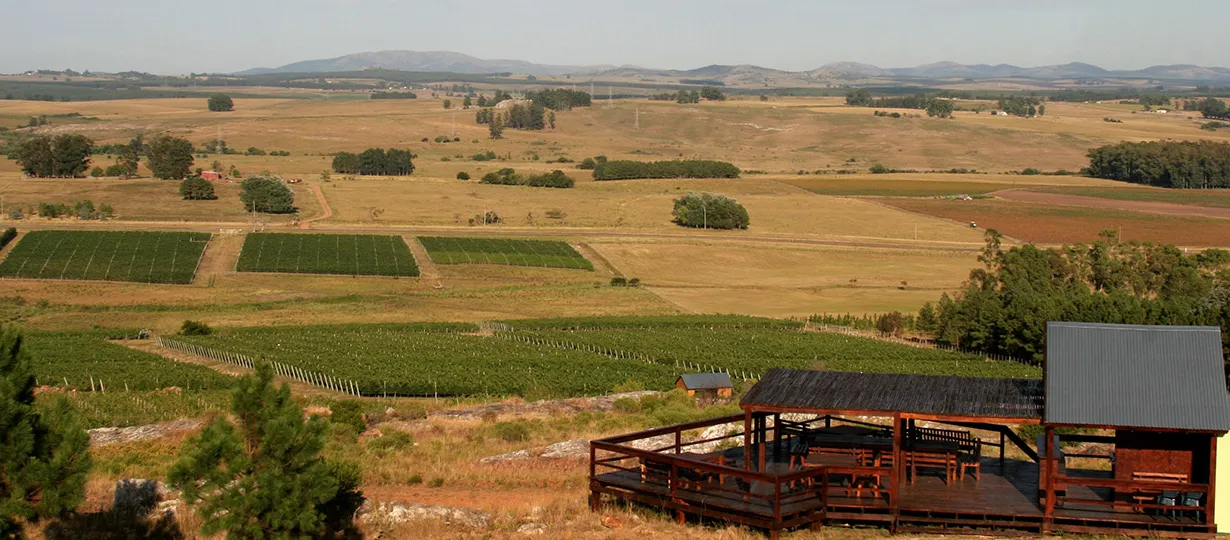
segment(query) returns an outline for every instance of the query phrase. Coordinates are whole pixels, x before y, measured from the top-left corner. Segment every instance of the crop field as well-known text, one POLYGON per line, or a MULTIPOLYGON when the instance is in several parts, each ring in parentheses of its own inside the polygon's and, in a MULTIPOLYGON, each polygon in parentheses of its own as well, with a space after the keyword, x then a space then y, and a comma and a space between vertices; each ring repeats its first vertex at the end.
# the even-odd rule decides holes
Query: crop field
MULTIPOLYGON (((228 411, 230 403, 230 390, 208 390, 185 392, 126 392, 121 388, 118 392, 109 387, 106 392, 85 392, 74 394, 69 397, 85 429, 108 427, 126 427, 151 424, 185 418, 199 417, 208 413, 228 411)), ((51 402, 50 398, 60 395, 56 391, 38 395, 37 406, 44 406, 51 402)))
POLYGON ((515 330, 498 332, 494 338, 459 333, 457 325, 363 325, 296 327, 234 328, 209 336, 176 337, 180 340, 220 350, 264 358, 357 383, 365 395, 519 395, 528 397, 589 395, 609 392, 617 385, 633 379, 650 389, 668 390, 680 373, 701 370, 724 370, 756 376, 773 367, 996 377, 1039 377, 1038 369, 1012 362, 989 362, 979 356, 923 349, 848 336, 800 332, 795 323, 771 323, 683 317, 679 319, 632 318, 623 327, 614 319, 523 321, 515 324, 524 327, 604 327, 600 330, 515 330))
POLYGON ((699 365, 702 370, 725 369, 735 373, 748 373, 758 377, 771 368, 820 369, 844 371, 985 377, 1035 378, 1042 376, 1040 370, 1020 363, 987 361, 982 356, 916 348, 864 338, 827 333, 802 332, 783 328, 647 328, 614 330, 530 331, 498 334, 501 338, 577 346, 583 350, 602 350, 618 356, 648 359, 656 363, 680 366, 684 369, 699 365))
POLYGON ((42 279, 74 279, 186 284, 192 281, 202 254, 211 237, 209 233, 102 231, 34 231, 25 235, 0 264, 0 276, 42 279))
POLYGON ((630 379, 642 381, 656 389, 669 389, 676 375, 674 367, 627 359, 619 359, 577 350, 557 349, 457 333, 455 325, 352 325, 346 326, 238 328, 227 330, 224 335, 176 337, 181 341, 280 362, 306 370, 354 381, 364 395, 400 394, 405 395, 486 395, 567 396, 609 393, 613 387, 630 379))
POLYGON ((593 265, 566 242, 555 241, 469 238, 445 237, 419 237, 420 241, 436 264, 488 264, 579 269, 593 270, 593 265))
POLYGON ((232 378, 206 367, 182 363, 105 341, 109 338, 134 335, 137 331, 89 330, 90 331, 28 332, 25 343, 32 357, 34 370, 39 384, 81 391, 93 391, 110 393, 130 391, 151 391, 171 387, 187 391, 227 389, 232 383, 232 378))
POLYGON ((236 269, 241 272, 265 272, 418 277, 419 269, 413 256, 402 237, 389 235, 288 234, 263 233, 251 233, 246 236, 236 269))
POLYGON ((1099 239, 1099 231, 1116 230, 1122 240, 1150 241, 1184 246, 1225 247, 1230 246, 1230 229, 1224 219, 1173 216, 1136 212, 996 200, 957 201, 907 199, 879 199, 883 203, 914 212, 954 220, 962 223, 975 222, 982 229, 993 228, 1010 237, 1029 242, 1053 244, 1059 243, 1092 242, 1099 239))
POLYGON ((1137 187, 1103 187, 1048 186, 1030 188, 1031 191, 1137 202, 1161 202, 1186 205, 1226 208, 1230 208, 1230 190, 1206 189, 1172 189, 1137 187))

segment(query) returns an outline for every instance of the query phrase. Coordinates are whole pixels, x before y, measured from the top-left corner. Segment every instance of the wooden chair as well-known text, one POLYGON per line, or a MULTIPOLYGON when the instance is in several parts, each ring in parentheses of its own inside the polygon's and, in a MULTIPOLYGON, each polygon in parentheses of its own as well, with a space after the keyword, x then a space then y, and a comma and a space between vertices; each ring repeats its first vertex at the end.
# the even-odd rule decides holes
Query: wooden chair
POLYGON ((967 469, 973 469, 976 481, 981 481, 981 441, 976 441, 971 444, 967 450, 959 453, 959 465, 958 474, 959 478, 963 480, 967 469))

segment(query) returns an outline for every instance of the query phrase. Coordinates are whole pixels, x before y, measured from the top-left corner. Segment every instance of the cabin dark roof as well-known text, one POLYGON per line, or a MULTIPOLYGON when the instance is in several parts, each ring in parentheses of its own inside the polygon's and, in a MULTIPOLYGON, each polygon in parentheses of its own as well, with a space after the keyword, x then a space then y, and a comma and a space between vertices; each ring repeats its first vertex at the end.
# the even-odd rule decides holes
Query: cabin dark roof
POLYGON ((1226 386, 1220 329, 1215 327, 1148 326, 1053 322, 1048 324, 1046 366, 1046 423, 1074 425, 1220 431, 1230 431, 1230 398, 1226 386))
POLYGON ((682 374, 679 378, 683 380, 685 387, 690 390, 706 390, 724 388, 732 388, 733 384, 728 374, 724 373, 698 373, 694 374, 682 374))
POLYGON ((742 407, 775 407, 799 410, 876 412, 891 413, 899 412, 942 416, 974 418, 1041 419, 1043 406, 1042 382, 1035 380, 896 374, 859 373, 773 369, 752 387, 741 402, 742 407))

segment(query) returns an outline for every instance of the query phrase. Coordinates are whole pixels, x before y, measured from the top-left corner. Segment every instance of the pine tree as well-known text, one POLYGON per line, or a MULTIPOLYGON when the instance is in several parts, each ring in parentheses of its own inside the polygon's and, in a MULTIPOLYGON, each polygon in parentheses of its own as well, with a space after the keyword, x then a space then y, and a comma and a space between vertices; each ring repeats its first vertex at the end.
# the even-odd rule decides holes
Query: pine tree
POLYGON ((225 530, 229 539, 292 538, 310 536, 350 526, 350 518, 364 500, 357 486, 357 467, 350 465, 329 463, 319 455, 325 444, 326 423, 316 416, 305 421, 303 409, 292 398, 287 384, 275 389, 272 383, 273 373, 268 362, 257 365, 256 376, 241 377, 232 394, 231 411, 237 422, 221 418, 215 420, 198 435, 188 440, 180 451, 180 460, 170 469, 169 480, 205 520, 201 531, 208 536, 225 530))
POLYGON ((32 373, 30 356, 23 348, 23 337, 15 327, 2 327, 0 331, 0 537, 7 538, 21 537, 21 520, 33 522, 41 518, 54 518, 72 510, 83 501, 86 477, 92 462, 88 453, 89 437, 79 424, 67 399, 60 398, 42 413, 35 411, 34 398, 35 379, 32 373))
POLYGON ((556 115, 554 111, 549 111, 548 116, 548 122, 550 129, 554 130, 556 121, 556 115))

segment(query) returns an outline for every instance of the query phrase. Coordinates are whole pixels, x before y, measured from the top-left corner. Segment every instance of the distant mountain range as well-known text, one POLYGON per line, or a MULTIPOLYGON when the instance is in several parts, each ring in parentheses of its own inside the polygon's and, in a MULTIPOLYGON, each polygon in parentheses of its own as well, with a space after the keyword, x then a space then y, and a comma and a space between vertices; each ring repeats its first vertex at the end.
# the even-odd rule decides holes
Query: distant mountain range
POLYGON ((450 72, 472 74, 511 73, 534 75, 588 74, 623 77, 672 77, 723 81, 727 84, 779 82, 814 82, 887 78, 969 79, 1028 78, 1053 80, 1069 79, 1123 78, 1194 81, 1230 81, 1230 68, 1187 65, 1165 65, 1136 70, 1107 70, 1091 64, 1077 63, 1026 68, 1006 64, 992 65, 965 65, 952 62, 942 62, 907 68, 881 68, 873 65, 851 62, 830 63, 813 70, 793 72, 748 65, 713 65, 690 70, 660 70, 629 66, 592 65, 580 66, 539 64, 520 60, 482 59, 460 53, 444 51, 380 51, 359 53, 328 59, 302 61, 275 68, 256 68, 237 73, 241 75, 272 73, 310 73, 355 71, 371 68, 379 68, 405 71, 450 72))

